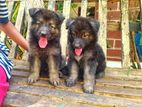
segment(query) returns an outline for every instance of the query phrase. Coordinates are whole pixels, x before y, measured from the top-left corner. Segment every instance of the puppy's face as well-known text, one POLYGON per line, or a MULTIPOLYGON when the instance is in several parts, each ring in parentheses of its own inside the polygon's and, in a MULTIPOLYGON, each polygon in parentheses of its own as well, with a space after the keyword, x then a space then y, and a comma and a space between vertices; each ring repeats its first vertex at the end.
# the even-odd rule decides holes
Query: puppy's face
POLYGON ((63 22, 64 18, 62 15, 46 9, 33 8, 29 10, 30 15, 32 19, 31 27, 30 32, 31 30, 31 35, 34 36, 35 41, 37 42, 40 48, 45 48, 48 44, 50 41, 51 40, 55 39, 60 38, 60 31, 61 23, 63 22))
POLYGON ((97 40, 97 35, 99 27, 99 23, 96 20, 92 19, 85 18, 79 17, 81 18, 72 19, 68 20, 67 23, 67 27, 69 30, 69 32, 68 39, 74 51, 75 55, 76 55, 80 56, 85 48, 91 43, 94 42, 94 44, 97 40))

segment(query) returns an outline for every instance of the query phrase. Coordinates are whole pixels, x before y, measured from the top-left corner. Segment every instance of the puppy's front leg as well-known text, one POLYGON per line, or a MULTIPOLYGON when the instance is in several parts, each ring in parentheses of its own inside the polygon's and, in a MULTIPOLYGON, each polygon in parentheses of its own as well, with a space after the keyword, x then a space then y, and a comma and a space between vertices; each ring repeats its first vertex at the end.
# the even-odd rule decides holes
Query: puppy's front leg
POLYGON ((40 59, 36 56, 32 59, 34 60, 32 64, 30 66, 30 71, 32 72, 28 78, 28 83, 30 84, 36 82, 39 78, 40 70, 41 64, 40 59))
POLYGON ((95 79, 95 75, 97 67, 97 62, 93 62, 88 60, 89 61, 85 61, 84 66, 84 80, 83 89, 85 93, 93 93, 94 91, 95 79))
POLYGON ((59 70, 54 56, 53 55, 49 55, 47 62, 48 63, 49 71, 49 79, 50 83, 54 85, 55 86, 59 85, 60 81, 59 80, 59 74, 58 70, 59 70))
POLYGON ((70 76, 69 77, 66 81, 66 85, 69 87, 74 86, 77 80, 78 76, 78 66, 76 62, 74 61, 73 60, 69 68, 70 72, 70 76))

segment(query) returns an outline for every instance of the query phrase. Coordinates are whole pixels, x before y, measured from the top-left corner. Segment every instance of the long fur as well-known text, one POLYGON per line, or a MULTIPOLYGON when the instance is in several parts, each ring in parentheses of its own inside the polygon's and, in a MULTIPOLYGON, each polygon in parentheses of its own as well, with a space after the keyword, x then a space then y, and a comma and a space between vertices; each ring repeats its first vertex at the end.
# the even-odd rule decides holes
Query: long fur
POLYGON ((105 73, 105 69, 106 65, 104 52, 103 51, 100 45, 97 43, 98 37, 97 32, 98 34, 99 27, 99 23, 97 20, 89 18, 77 17, 79 18, 70 19, 67 21, 68 37, 68 43, 69 59, 68 63, 69 77, 66 81, 66 85, 69 87, 75 85, 76 81, 79 79, 83 79, 84 82, 83 87, 84 92, 89 93, 93 93, 94 89, 95 79, 103 77, 105 73), (76 55, 75 50, 77 48, 83 49, 82 50, 81 55, 76 55))
POLYGON ((38 8, 31 8, 29 12, 32 19, 30 30, 30 35, 29 42, 30 46, 29 55, 30 71, 32 72, 29 77, 28 79, 28 83, 30 83, 30 84, 37 81, 38 80, 40 76, 41 70, 43 71, 43 70, 47 72, 48 75, 49 73, 49 79, 50 83, 56 86, 59 84, 59 70, 61 62, 61 55, 60 36, 60 31, 61 25, 64 19, 64 17, 60 14, 46 9, 38 8), (38 43, 41 36, 43 36, 47 38, 48 39, 48 43, 46 47, 45 48, 41 48, 38 43))

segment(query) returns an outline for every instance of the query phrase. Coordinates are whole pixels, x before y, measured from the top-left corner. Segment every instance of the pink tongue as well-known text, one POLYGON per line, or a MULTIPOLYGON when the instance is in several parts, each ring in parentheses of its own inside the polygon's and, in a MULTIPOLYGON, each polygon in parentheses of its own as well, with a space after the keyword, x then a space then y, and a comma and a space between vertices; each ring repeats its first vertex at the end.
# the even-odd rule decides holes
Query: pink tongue
POLYGON ((82 52, 82 48, 75 48, 75 54, 78 56, 80 56, 82 52))
POLYGON ((40 48, 45 48, 47 46, 48 42, 47 37, 45 37, 41 36, 38 42, 40 48))

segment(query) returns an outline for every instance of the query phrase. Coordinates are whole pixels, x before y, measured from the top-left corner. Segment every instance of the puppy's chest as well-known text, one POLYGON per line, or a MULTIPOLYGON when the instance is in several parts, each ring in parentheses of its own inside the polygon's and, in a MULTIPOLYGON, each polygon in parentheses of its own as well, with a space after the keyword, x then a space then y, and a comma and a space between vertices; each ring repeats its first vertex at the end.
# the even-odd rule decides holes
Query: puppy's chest
POLYGON ((86 52, 80 56, 74 56, 75 60, 78 62, 82 62, 89 59, 93 58, 93 53, 91 52, 86 52))
POLYGON ((80 62, 79 61, 83 58, 83 55, 79 56, 76 56, 74 57, 76 61, 80 62))

